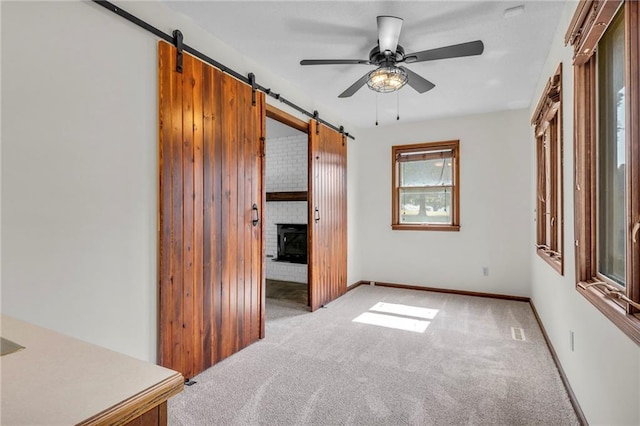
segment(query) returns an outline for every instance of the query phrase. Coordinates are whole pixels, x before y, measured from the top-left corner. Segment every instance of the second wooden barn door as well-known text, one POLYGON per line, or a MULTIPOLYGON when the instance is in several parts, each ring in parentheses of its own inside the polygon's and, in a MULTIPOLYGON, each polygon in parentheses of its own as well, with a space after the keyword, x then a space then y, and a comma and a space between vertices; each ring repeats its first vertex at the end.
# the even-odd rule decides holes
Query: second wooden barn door
POLYGON ((262 275, 262 161, 264 126, 264 94, 252 92, 252 88, 189 55, 183 54, 183 73, 176 72, 176 48, 162 41, 159 45, 159 135, 160 166, 159 221, 159 364, 179 371, 188 379, 260 338, 263 312, 262 275))
POLYGON ((346 169, 346 141, 342 134, 312 120, 309 129, 309 244, 309 295, 311 310, 315 310, 342 295, 346 291, 347 259, 347 240, 346 169))

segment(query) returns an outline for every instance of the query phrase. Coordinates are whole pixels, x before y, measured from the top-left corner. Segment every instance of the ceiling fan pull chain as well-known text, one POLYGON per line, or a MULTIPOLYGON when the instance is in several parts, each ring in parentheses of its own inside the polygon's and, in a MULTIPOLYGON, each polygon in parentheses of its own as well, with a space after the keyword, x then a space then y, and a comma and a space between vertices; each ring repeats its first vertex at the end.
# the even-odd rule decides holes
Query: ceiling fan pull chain
POLYGON ((397 97, 397 120, 399 120, 399 93, 400 92, 396 91, 397 97))
POLYGON ((377 92, 376 95, 376 118, 375 125, 378 126, 378 98, 379 96, 377 92))

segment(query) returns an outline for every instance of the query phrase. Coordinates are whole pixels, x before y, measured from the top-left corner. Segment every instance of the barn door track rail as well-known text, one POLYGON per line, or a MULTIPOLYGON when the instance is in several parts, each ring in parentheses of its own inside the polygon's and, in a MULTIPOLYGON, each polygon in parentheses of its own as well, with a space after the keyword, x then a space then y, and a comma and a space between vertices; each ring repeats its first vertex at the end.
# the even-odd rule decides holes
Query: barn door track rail
POLYGON ((355 140, 354 136, 345 131, 343 126, 338 127, 320 118, 317 111, 310 112, 288 100, 282 96, 259 84, 255 80, 255 75, 251 73, 246 77, 227 67, 210 57, 184 43, 182 33, 178 30, 174 30, 173 35, 169 35, 112 3, 104 0, 93 0, 93 2, 122 17, 169 43, 175 45, 178 51, 177 72, 182 72, 181 67, 181 58, 182 52, 186 52, 213 66, 218 69, 251 86, 254 91, 258 90, 294 109, 302 114, 319 122, 351 139, 355 140))

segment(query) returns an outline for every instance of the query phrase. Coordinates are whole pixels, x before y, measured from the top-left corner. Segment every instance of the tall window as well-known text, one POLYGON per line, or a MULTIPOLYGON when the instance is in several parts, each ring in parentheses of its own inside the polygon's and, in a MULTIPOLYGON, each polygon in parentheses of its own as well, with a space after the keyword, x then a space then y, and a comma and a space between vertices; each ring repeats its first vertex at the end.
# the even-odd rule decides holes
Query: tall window
POLYGON ((598 159, 597 188, 597 253, 598 271, 609 280, 622 287, 626 287, 626 220, 625 125, 625 64, 624 13, 620 11, 603 36, 598 45, 597 55, 598 91, 598 120, 597 155, 598 159))
POLYGON ((574 46, 575 106, 575 214, 577 290, 638 344, 640 344, 640 67, 640 4, 636 1, 589 1, 579 3, 565 40, 574 46))
POLYGON ((393 185, 392 230, 429 230, 458 231, 460 227, 459 220, 459 140, 397 146, 392 146, 393 170, 392 168, 393 185))
POLYGON ((561 64, 547 84, 533 116, 532 123, 536 139, 537 163, 537 178, 536 209, 537 231, 536 250, 538 254, 542 258, 561 274, 563 274, 563 183, 561 97, 562 69, 561 64))

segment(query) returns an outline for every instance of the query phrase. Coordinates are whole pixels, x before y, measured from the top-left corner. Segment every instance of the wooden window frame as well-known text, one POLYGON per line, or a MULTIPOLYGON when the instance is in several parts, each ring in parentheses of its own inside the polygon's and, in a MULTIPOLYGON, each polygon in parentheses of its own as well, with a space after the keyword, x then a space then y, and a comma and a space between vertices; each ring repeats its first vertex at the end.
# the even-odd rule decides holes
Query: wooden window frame
POLYGON ((537 228, 536 233, 536 253, 562 276, 564 272, 564 247, 563 168, 562 81, 562 64, 560 63, 553 76, 549 79, 530 122, 534 127, 534 135, 536 139, 536 153, 537 161, 536 166, 537 180, 536 213, 537 228), (550 188, 546 188, 548 181, 550 188), (548 218, 547 209, 550 214, 548 218))
POLYGON ((456 232, 460 230, 460 202, 459 198, 460 190, 460 180, 459 176, 460 166, 460 147, 459 140, 446 141, 423 143, 404 145, 392 146, 392 228, 394 230, 444 231, 452 231, 456 232), (421 155, 425 159, 429 157, 428 151, 440 151, 443 150, 452 150, 453 167, 451 191, 451 211, 452 224, 432 224, 418 223, 414 224, 400 223, 399 198, 400 191, 399 184, 399 170, 397 158, 402 154, 407 154, 412 152, 421 153, 426 151, 427 153, 421 155))
POLYGON ((620 7, 624 7, 625 37, 625 83, 627 96, 625 109, 626 123, 626 185, 627 215, 626 292, 625 297, 636 303, 640 302, 640 239, 633 240, 634 225, 640 222, 640 140, 640 4, 636 1, 608 0, 584 0, 579 3, 564 40, 574 46, 574 129, 576 274, 576 289, 581 294, 636 343, 640 345, 640 310, 620 299, 621 295, 606 290, 607 279, 597 272, 597 165, 596 161, 597 143, 597 107, 596 100, 597 78, 596 55, 593 54, 601 37, 612 21, 620 7))

